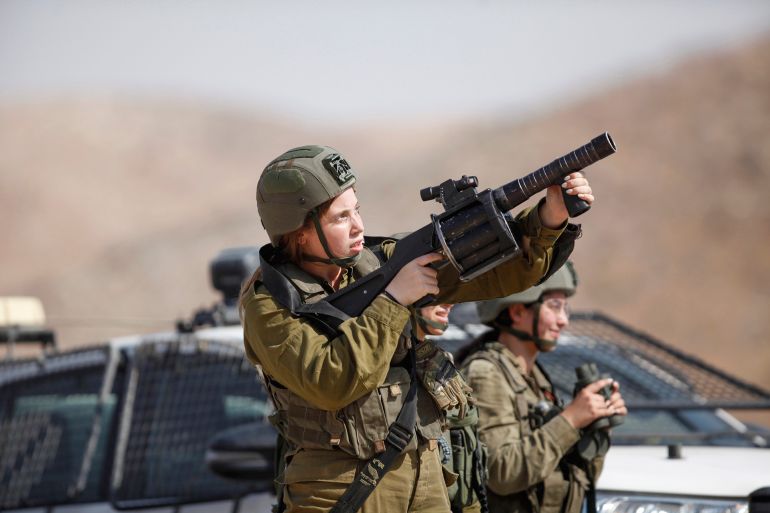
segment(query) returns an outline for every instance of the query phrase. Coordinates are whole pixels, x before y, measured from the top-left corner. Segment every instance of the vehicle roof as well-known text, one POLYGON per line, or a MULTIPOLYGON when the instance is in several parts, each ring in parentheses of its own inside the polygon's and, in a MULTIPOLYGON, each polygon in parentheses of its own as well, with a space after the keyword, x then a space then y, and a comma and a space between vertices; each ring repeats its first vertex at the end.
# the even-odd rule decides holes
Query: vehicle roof
MULTIPOLYGON (((214 341, 230 343, 241 346, 243 343, 243 328, 239 326, 223 326, 211 327, 199 329, 189 334, 194 339, 199 340, 214 341)), ((180 340, 180 333, 176 331, 167 331, 138 335, 132 335, 113 338, 109 341, 109 345, 114 348, 123 349, 128 349, 136 346, 142 343, 153 342, 170 342, 180 340)))
POLYGON ((669 459, 667 446, 616 446, 607 453, 603 470, 597 485, 598 491, 631 491, 635 494, 669 494, 721 498, 744 498, 757 489, 770 486, 770 450, 753 448, 685 446, 681 448, 681 459, 669 459))

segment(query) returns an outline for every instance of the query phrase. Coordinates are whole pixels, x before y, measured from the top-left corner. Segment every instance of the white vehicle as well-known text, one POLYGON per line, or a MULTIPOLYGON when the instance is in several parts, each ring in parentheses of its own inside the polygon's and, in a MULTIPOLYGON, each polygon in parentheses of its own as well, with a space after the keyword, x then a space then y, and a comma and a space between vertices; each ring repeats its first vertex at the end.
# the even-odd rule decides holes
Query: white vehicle
POLYGON ((598 484, 599 494, 598 503, 603 513, 647 512, 657 511, 676 512, 715 512, 738 513, 767 511, 770 504, 770 489, 768 485, 770 473, 770 457, 767 449, 762 450, 746 447, 694 446, 616 446, 607 454, 603 473, 598 484))
MULTIPOLYGON (((0 361, 0 510, 26 512, 100 512, 128 510, 160 512, 269 512, 273 503, 273 455, 276 436, 266 419, 272 408, 253 367, 244 359, 242 335, 233 301, 243 277, 257 265, 255 249, 244 248, 222 252, 211 266, 212 282, 225 295, 223 302, 178 324, 176 331, 115 339, 104 345, 70 352, 50 352, 38 359, 0 361)), ((770 394, 724 373, 599 313, 574 314, 557 352, 542 355, 542 361, 564 399, 571 397, 576 367, 590 361, 621 383, 630 412, 624 424, 613 431, 613 443, 596 490, 600 513, 760 513, 770 509, 770 431, 738 422, 726 409, 770 409, 770 394)), ((0 342, 42 342, 47 349, 55 345, 53 334, 44 328, 43 316, 30 304, 0 318, 0 342)), ((439 343, 452 352, 481 332, 472 305, 458 305, 452 312, 452 324, 439 343)))

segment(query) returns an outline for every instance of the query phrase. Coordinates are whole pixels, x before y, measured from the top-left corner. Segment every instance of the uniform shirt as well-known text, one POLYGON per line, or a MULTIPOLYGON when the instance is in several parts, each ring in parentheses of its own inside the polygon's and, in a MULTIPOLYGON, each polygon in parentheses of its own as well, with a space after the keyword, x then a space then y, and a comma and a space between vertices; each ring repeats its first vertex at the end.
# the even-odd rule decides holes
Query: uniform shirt
MULTIPOLYGON (((242 304, 246 356, 252 363, 261 365, 263 372, 305 400, 323 410, 337 410, 373 391, 385 378, 403 330, 409 320, 409 310, 381 294, 357 317, 346 320, 338 328, 339 336, 331 338, 318 330, 309 320, 295 316, 276 301, 263 285, 245 297, 242 304)), ((457 271, 449 264, 439 271, 440 294, 436 297, 436 303, 453 303, 505 296, 523 290, 536 283, 549 268, 554 244, 566 225, 556 229, 547 229, 540 222, 536 206, 522 211, 516 219, 524 239, 525 255, 510 260, 469 282, 460 283, 457 271)), ((320 280, 290 264, 280 271, 296 275, 303 284, 300 293, 306 301, 318 300, 329 293, 320 280)), ((395 241, 383 243, 383 251, 387 259, 392 254, 395 241)), ((341 288, 356 279, 355 273, 346 273, 341 288)))
MULTIPOLYGON (((514 390, 499 365, 483 358, 472 359, 465 369, 469 385, 473 388, 479 413, 479 436, 488 448, 488 480, 490 511, 527 512, 532 510, 531 501, 537 501, 540 512, 554 513, 579 511, 584 492, 589 482, 582 471, 571 465, 567 471, 559 465, 562 458, 580 438, 580 433, 561 415, 557 415, 540 428, 533 430, 522 424, 530 422, 528 416, 517 403, 523 395, 527 408, 543 400, 554 402, 552 385, 536 365, 528 376, 524 371, 524 360, 499 343, 490 343, 481 350, 503 359, 522 385, 519 390, 514 390), (570 491, 570 479, 576 481, 570 491), (528 418, 521 418, 523 412, 528 418), (537 488, 542 483, 544 488, 537 488)), ((596 478, 601 469, 603 458, 598 458, 592 462, 596 478)))

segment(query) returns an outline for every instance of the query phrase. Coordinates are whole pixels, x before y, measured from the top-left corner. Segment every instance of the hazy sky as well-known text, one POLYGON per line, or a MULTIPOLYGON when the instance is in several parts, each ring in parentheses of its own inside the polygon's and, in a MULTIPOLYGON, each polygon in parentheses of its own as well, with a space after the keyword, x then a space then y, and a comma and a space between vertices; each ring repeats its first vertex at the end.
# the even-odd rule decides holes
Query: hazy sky
POLYGON ((132 93, 211 100, 306 117, 310 121, 352 122, 385 117, 462 116, 477 113, 515 113, 556 101, 565 101, 588 90, 669 65, 692 51, 734 44, 770 31, 770 0, 620 2, 616 0, 535 2, 452 0, 389 1, 281 0, 266 2, 239 0, 0 0, 0 102, 33 99, 66 93, 95 94, 132 93))

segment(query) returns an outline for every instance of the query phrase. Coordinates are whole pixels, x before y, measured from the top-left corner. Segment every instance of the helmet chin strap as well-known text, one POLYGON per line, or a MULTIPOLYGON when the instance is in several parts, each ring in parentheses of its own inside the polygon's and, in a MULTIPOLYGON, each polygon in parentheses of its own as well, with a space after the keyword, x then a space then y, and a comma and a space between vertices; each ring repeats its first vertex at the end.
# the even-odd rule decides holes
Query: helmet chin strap
POLYGON ((361 257, 362 253, 342 258, 332 255, 325 236, 320 224, 320 220, 317 213, 317 209, 312 209, 311 214, 318 237, 324 250, 329 258, 327 259, 321 258, 316 256, 303 253, 303 258, 308 261, 313 262, 317 262, 336 265, 343 268, 352 268, 357 264, 361 257))
POLYGON ((418 313, 416 315, 417 321, 420 327, 425 334, 429 334, 429 328, 433 328, 438 330, 445 331, 448 327, 448 322, 441 322, 432 320, 424 317, 418 313))
POLYGON ((533 317, 531 334, 514 328, 509 325, 507 326, 495 322, 495 326, 502 331, 506 332, 515 336, 522 341, 533 342, 539 351, 544 352, 552 350, 557 344, 557 340, 545 340, 534 334, 539 334, 539 324, 540 310, 542 306, 542 301, 537 301, 530 306, 533 310, 533 317))

